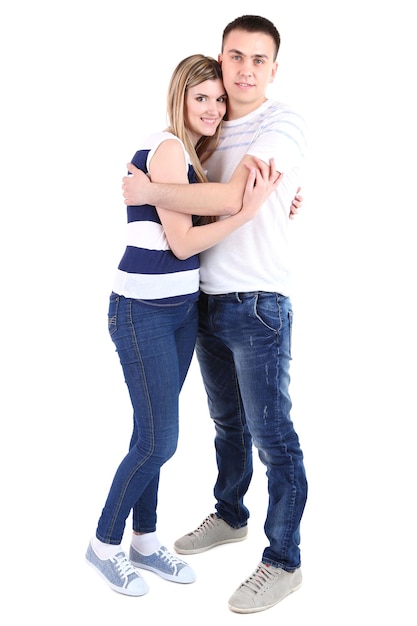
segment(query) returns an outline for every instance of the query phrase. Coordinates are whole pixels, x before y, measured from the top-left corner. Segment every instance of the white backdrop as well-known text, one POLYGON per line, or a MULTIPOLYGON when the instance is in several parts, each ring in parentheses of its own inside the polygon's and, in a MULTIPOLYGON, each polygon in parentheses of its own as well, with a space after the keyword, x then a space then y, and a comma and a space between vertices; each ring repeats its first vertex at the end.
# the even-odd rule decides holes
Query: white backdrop
MULTIPOLYGON (((188 559, 199 577, 193 586, 178 586, 147 574, 150 594, 133 600, 114 593, 83 563, 84 553, 97 522, 115 467, 127 448, 131 425, 130 407, 119 364, 107 332, 107 302, 114 270, 124 247, 125 212, 120 187, 125 168, 144 134, 165 127, 165 100, 169 78, 179 59, 197 52, 218 56, 224 25, 239 15, 256 12, 273 20, 282 35, 278 74, 269 96, 298 104, 309 125, 309 172, 303 184, 304 206, 293 224, 295 320, 292 375, 293 417, 305 454, 311 492, 302 527, 303 588, 274 609, 251 618, 262 624, 271 618, 296 625, 313 621, 325 626, 375 623, 384 617, 404 626, 416 622, 412 591, 415 558, 414 469, 413 431, 415 419, 415 167, 416 123, 414 19, 409 1, 333 0, 237 1, 202 6, 181 0, 168 5, 125 0, 20 1, 0 8, 1 95, 0 106, 2 305, 2 480, 3 606, 10 604, 9 625, 40 620, 45 624, 88 623, 177 619, 187 626, 205 617, 226 624, 247 618, 228 612, 227 599, 244 577, 254 570, 266 541, 262 529, 266 507, 265 471, 257 461, 247 503, 251 511, 249 540, 188 559)), ((214 465, 213 433, 197 366, 194 362, 181 398, 181 431, 178 452, 162 470, 158 532, 170 548, 177 537, 197 526, 213 508, 214 465)))

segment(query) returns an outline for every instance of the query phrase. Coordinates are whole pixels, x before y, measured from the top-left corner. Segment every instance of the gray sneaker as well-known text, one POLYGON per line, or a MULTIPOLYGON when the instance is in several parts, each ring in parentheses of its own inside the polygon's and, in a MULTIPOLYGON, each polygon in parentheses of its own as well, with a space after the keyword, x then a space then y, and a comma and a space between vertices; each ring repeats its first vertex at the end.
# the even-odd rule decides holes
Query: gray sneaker
POLYGON ((89 543, 85 557, 88 564, 93 566, 100 575, 114 591, 131 596, 140 596, 145 594, 150 590, 144 580, 132 565, 123 551, 119 552, 112 558, 103 560, 98 557, 89 543))
POLYGON ((286 571, 261 562, 253 574, 245 581, 240 586, 234 593, 229 600, 229 607, 232 611, 240 613, 252 613, 261 611, 272 607, 301 586, 302 578, 300 567, 292 572, 286 571))
POLYGON ((204 552, 210 549, 223 544, 237 542, 246 539, 248 531, 247 526, 239 528, 233 528, 215 514, 210 514, 196 530, 180 538, 174 543, 174 547, 177 553, 184 554, 195 554, 204 552))
POLYGON ((167 580, 180 583, 191 583, 195 581, 196 577, 194 572, 189 565, 168 551, 166 547, 161 546, 158 551, 148 556, 142 555, 131 544, 130 549, 130 560, 134 566, 152 571, 167 580))

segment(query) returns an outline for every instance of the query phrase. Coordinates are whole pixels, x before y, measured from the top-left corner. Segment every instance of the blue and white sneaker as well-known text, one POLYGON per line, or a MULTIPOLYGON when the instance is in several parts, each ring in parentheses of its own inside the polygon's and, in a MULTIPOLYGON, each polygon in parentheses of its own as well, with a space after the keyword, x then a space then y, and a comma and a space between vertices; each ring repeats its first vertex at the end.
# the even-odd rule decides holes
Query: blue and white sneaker
POLYGON ((148 556, 142 555, 132 546, 130 546, 130 560, 135 567, 146 569, 151 571, 159 575, 163 578, 172 582, 185 583, 193 583, 196 579, 195 573, 189 565, 172 554, 162 545, 158 551, 148 556))
POLYGON ((88 564, 94 567, 114 591, 131 596, 140 596, 146 594, 149 590, 149 588, 144 580, 132 565, 123 551, 119 552, 113 557, 109 559, 103 560, 98 557, 94 551, 90 542, 85 557, 88 564))

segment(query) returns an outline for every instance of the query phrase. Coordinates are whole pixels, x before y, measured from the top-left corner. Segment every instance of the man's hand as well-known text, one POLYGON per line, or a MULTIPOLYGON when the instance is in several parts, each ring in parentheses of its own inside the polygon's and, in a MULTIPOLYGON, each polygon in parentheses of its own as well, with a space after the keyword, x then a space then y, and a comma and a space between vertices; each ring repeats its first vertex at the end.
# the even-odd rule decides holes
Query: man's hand
POLYGON ((122 178, 122 185, 123 195, 125 204, 131 206, 135 206, 147 204, 146 192, 146 188, 150 183, 148 176, 131 163, 127 163, 127 169, 130 174, 122 178))
POLYGON ((300 194, 301 188, 300 186, 297 190, 297 193, 291 204, 289 217, 290 219, 294 219, 294 218, 298 213, 299 208, 301 208, 303 202, 303 198, 300 194))

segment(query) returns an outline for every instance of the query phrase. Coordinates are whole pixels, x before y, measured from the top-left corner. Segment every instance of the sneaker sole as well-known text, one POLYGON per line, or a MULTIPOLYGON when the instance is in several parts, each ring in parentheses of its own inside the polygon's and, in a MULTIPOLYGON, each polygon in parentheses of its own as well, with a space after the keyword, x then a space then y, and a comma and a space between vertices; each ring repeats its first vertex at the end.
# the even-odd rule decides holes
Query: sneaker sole
POLYGON ((258 607, 252 607, 247 609, 231 606, 233 605, 228 605, 230 610, 237 613, 244 614, 259 612, 266 610, 275 606, 287 597, 296 591, 301 587, 302 583, 301 583, 289 591, 286 595, 281 598, 277 602, 270 604, 266 606, 258 607))
POLYGON ((185 549, 178 547, 174 543, 174 548, 177 553, 186 555, 193 554, 197 554, 205 552, 211 549, 221 545, 243 541, 248 537, 247 533, 242 537, 233 539, 229 539, 217 542, 204 547, 198 548, 185 549))

